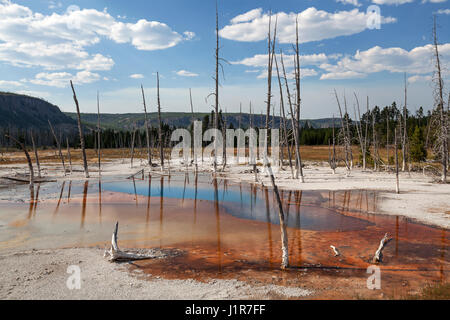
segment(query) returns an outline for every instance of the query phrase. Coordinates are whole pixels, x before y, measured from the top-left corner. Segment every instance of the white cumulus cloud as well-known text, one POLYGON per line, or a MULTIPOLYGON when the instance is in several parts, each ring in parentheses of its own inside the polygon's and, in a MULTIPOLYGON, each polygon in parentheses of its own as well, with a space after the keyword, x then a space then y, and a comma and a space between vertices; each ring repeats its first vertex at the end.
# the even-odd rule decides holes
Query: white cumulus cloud
POLYGON ((401 5, 406 3, 410 3, 414 1, 415 0, 372 0, 373 3, 381 5, 401 5))
POLYGON ((143 79, 144 77, 144 75, 140 74, 133 74, 129 76, 130 78, 135 79, 143 79))
POLYGON ((184 70, 180 70, 176 72, 177 75, 185 77, 195 77, 200 76, 196 73, 191 72, 184 70))
MULTIPOLYGON (((311 7, 299 13, 298 12, 300 36, 300 42, 304 43, 360 33, 367 29, 367 22, 370 15, 365 12, 355 8, 349 11, 339 11, 332 13, 311 7)), ((267 39, 267 35, 270 13, 264 13, 262 9, 255 9, 231 19, 230 24, 220 30, 220 36, 230 40, 252 42, 267 39)), ((272 24, 277 18, 277 38, 280 43, 291 43, 295 41, 295 24, 297 13, 290 13, 280 12, 272 15, 272 24)), ((396 22, 396 19, 391 17, 382 17, 382 23, 391 23, 396 22)))
POLYGON ((349 4, 360 7, 361 5, 358 0, 336 0, 336 2, 339 2, 345 4, 349 4))
MULTIPOLYGON (((111 16, 106 10, 100 11, 93 9, 79 9, 69 10, 64 13, 45 14, 34 12, 26 6, 17 4, 7 0, 0 0, 0 62, 6 63, 20 67, 38 67, 46 71, 61 71, 49 73, 41 73, 33 80, 36 82, 60 85, 60 78, 66 75, 71 70, 76 70, 79 83, 88 83, 97 79, 95 71, 108 71, 114 66, 114 61, 111 57, 98 53, 92 53, 88 50, 92 45, 100 43, 104 39, 110 39, 118 43, 129 43, 139 50, 161 50, 175 46, 183 41, 192 39, 196 35, 192 32, 186 31, 182 34, 175 31, 165 23, 161 22, 142 19, 134 23, 124 23, 111 16)), ((48 5, 52 8, 60 8, 60 2, 50 1, 48 5)))
MULTIPOLYGON (((341 58, 334 64, 326 63, 319 66, 326 72, 320 77, 323 79, 359 78, 371 73, 375 73, 385 71, 393 73, 406 73, 418 75, 427 75, 433 71, 433 62, 432 58, 433 52, 433 46, 430 44, 423 46, 414 48, 409 51, 399 47, 385 48, 376 46, 364 51, 358 51, 352 56, 345 56, 341 58)), ((442 65, 449 65, 450 61, 450 42, 439 46, 442 65)))
POLYGON ((97 81, 101 78, 99 74, 88 71, 80 71, 74 75, 70 73, 66 72, 61 72, 49 73, 43 72, 36 75, 34 79, 29 80, 29 82, 39 85, 55 87, 63 88, 69 85, 70 80, 72 80, 74 84, 84 84, 91 83, 97 81))

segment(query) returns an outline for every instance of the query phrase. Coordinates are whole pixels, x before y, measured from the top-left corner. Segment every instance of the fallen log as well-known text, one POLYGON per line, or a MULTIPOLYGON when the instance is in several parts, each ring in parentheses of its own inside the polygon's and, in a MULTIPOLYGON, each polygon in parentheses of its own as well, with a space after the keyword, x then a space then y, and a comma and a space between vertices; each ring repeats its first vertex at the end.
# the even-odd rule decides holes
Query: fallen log
POLYGON ((391 240, 388 235, 387 232, 380 242, 380 244, 372 260, 372 263, 378 263, 382 261, 382 252, 386 244, 391 240))
POLYGON ((124 261, 143 260, 148 259, 159 258, 159 256, 150 250, 144 253, 140 250, 136 250, 135 252, 128 252, 120 250, 117 243, 118 223, 117 221, 115 227, 112 237, 112 245, 110 250, 105 250, 104 254, 104 258, 111 262, 124 261))
POLYGON ((163 172, 152 171, 151 174, 153 175, 164 176, 168 176, 169 178, 170 174, 163 172))
POLYGON ((128 177, 127 178, 127 179, 131 179, 135 177, 136 175, 140 174, 142 175, 142 179, 144 179, 144 169, 142 169, 128 177))
MULTIPOLYGON (((29 178, 25 177, 19 177, 21 176, 13 177, 3 176, 1 178, 18 182, 29 183, 29 178)), ((52 179, 40 178, 36 178, 32 181, 35 183, 42 183, 51 182, 55 182, 58 180, 52 179)))

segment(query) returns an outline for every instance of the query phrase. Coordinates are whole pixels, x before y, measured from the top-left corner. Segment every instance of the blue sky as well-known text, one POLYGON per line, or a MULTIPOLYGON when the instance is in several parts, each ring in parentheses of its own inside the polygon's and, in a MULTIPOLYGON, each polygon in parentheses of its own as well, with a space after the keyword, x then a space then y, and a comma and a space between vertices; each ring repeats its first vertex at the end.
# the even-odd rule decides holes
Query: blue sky
MULTIPOLYGON (((214 90, 215 0, 117 1, 96 1, 0 0, 0 90, 26 93, 38 96, 58 105, 63 111, 75 111, 68 84, 71 78, 75 83, 82 112, 96 112, 96 91, 100 91, 102 113, 142 112, 139 84, 144 84, 149 111, 155 111, 156 97, 156 71, 161 74, 161 99, 163 111, 189 111, 189 88, 192 88, 195 111, 210 112, 212 101, 205 101, 206 96, 214 90)), ((431 80, 432 70, 431 34, 433 13, 437 14, 439 26, 438 30, 445 76, 449 76, 450 48, 450 5, 448 0, 319 0, 248 1, 227 0, 219 1, 221 54, 231 64, 224 64, 225 79, 221 78, 221 107, 229 112, 238 111, 240 102, 247 112, 250 100, 258 113, 265 109, 267 79, 266 62, 268 18, 272 12, 272 23, 278 17, 278 49, 282 49, 290 74, 295 15, 299 14, 303 76, 302 81, 302 116, 306 118, 328 117, 337 112, 332 92, 335 87, 342 94, 346 93, 351 107, 355 91, 363 100, 369 94, 372 108, 375 104, 382 106, 395 102, 403 104, 403 76, 407 72, 410 108, 414 110, 421 106, 428 110, 433 104, 431 80), (368 28, 367 21, 371 16, 366 12, 370 5, 377 5, 382 13, 380 29, 368 28)), ((274 78, 274 104, 278 107, 278 86, 274 78)))

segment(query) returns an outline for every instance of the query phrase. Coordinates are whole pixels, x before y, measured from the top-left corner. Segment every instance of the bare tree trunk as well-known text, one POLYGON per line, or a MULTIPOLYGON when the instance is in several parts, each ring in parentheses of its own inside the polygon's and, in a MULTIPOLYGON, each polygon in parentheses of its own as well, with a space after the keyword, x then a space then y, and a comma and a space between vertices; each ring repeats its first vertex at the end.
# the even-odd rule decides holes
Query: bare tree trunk
POLYGON ((345 123, 347 131, 348 150, 350 158, 350 168, 353 169, 353 159, 352 140, 351 133, 349 125, 349 115, 347 105, 345 91, 344 93, 344 99, 345 117, 345 123))
MULTIPOLYGON (((272 77, 273 61, 275 53, 276 38, 277 26, 277 19, 276 19, 274 32, 273 41, 272 42, 271 35, 271 15, 270 13, 269 20, 268 43, 268 81, 267 104, 267 108, 265 128, 267 133, 269 132, 270 113, 272 93, 272 77)), ((265 153, 268 157, 268 152, 269 148, 267 140, 267 136, 266 135, 265 149, 265 153)))
MULTIPOLYGON (((366 112, 367 116, 365 120, 365 130, 364 143, 364 147, 366 154, 368 150, 367 146, 368 138, 368 132, 369 124, 368 122, 369 118, 368 118, 370 113, 369 112, 369 96, 367 96, 366 103, 366 112)), ((367 163, 364 164, 367 165, 367 163)), ((366 163, 366 158, 365 161, 366 163)))
POLYGON ((296 179, 300 178, 299 177, 299 172, 300 174, 302 184, 304 181, 304 179, 301 159, 298 140, 299 135, 297 129, 298 131, 298 127, 295 123, 295 116, 294 112, 288 83, 284 64, 282 51, 280 55, 284 79, 285 79, 285 82, 287 93, 291 116, 292 129, 293 131, 295 148, 296 162, 297 165, 295 175, 296 179))
POLYGON ((64 175, 66 175, 66 171, 64 159, 61 149, 61 145, 60 142, 55 133, 52 125, 49 119, 48 121, 49 125, 51 130, 51 132, 56 142, 60 158, 63 167, 64 175))
POLYGON ((402 144, 402 172, 404 172, 406 168, 406 154, 407 134, 407 87, 406 72, 404 75, 404 99, 403 118, 403 123, 402 144))
POLYGON ((31 128, 30 136, 31 134, 31 139, 34 152, 36 160, 37 167, 38 171, 38 177, 41 178, 41 172, 39 158, 38 153, 35 142, 34 137, 34 135, 32 130, 31 128))
POLYGON ((436 17, 434 17, 434 25, 433 30, 434 46, 436 65, 436 80, 435 78, 437 89, 435 95, 435 99, 437 107, 439 114, 439 133, 437 138, 438 150, 441 156, 442 168, 442 176, 441 181, 446 183, 447 177, 448 151, 449 153, 448 142, 448 129, 446 120, 447 116, 444 110, 443 86, 444 86, 441 72, 440 57, 439 53, 437 36, 436 23, 436 17))
POLYGON ((387 160, 386 171, 390 170, 389 169, 390 160, 389 157, 389 113, 388 111, 386 118, 386 128, 387 126, 386 133, 386 146, 387 160))
POLYGON ((399 188, 399 169, 398 152, 397 134, 397 128, 395 128, 394 144, 395 152, 395 157, 396 175, 396 192, 398 195, 400 191, 399 188))
POLYGON ((226 128, 227 124, 226 119, 226 111, 225 109, 225 113, 222 114, 222 129, 223 145, 222 162, 223 162, 222 165, 223 166, 222 171, 224 171, 227 164, 227 160, 226 145, 226 128))
POLYGON ((450 142, 450 133, 449 135, 450 129, 450 118, 449 120, 450 114, 450 92, 449 95, 448 101, 447 105, 446 118, 446 123, 447 141, 447 163, 448 171, 450 168, 450 146, 449 148, 450 142))
MULTIPOLYGON (((194 125, 195 121, 193 104, 191 88, 189 89, 190 97, 190 103, 192 118, 192 125, 193 137, 194 135, 194 125)), ((192 150, 193 150, 192 155, 193 153, 193 157, 195 168, 195 172, 199 171, 198 170, 197 156, 195 148, 195 139, 193 139, 192 144, 194 146, 192 150)))
POLYGON ((98 166, 99 176, 101 176, 101 135, 100 120, 100 116, 99 97, 99 92, 97 92, 97 106, 98 116, 97 129, 98 141, 97 145, 98 151, 98 166))
MULTIPOLYGON (((215 110, 214 127, 217 132, 219 125, 218 121, 219 101, 219 37, 218 14, 218 5, 217 0, 216 1, 216 51, 215 56, 216 60, 215 77, 215 110)), ((213 164, 214 168, 214 172, 217 172, 217 139, 215 136, 214 141, 214 159, 213 164)))
POLYGON ((164 169, 164 145, 162 137, 162 129, 161 110, 160 98, 159 81, 159 74, 157 71, 157 96, 158 112, 159 130, 158 135, 159 133, 160 150, 160 154, 161 170, 162 172, 164 169))
POLYGON ((152 160, 150 144, 149 124, 147 112, 145 97, 143 86, 141 84, 141 88, 143 100, 144 109, 145 121, 146 136, 147 152, 148 163, 151 169, 152 166, 152 160))
POLYGON ((6 135, 4 136, 12 140, 18 144, 22 149, 24 152, 27 159, 28 164, 29 168, 30 176, 30 184, 29 182, 30 188, 33 188, 34 186, 34 172, 32 163, 31 158, 24 144, 19 141, 15 138, 9 135, 6 135))
MULTIPOLYGON (((250 157, 250 161, 253 162, 252 167, 253 165, 253 169, 255 182, 257 182, 257 170, 256 159, 257 158, 253 159, 250 157)), ((250 102, 250 129, 253 129, 253 122, 252 109, 251 100, 250 102)), ((249 147, 249 156, 252 156, 251 155, 251 151, 249 147)), ((250 144, 249 145, 250 147, 250 144)))
POLYGON ((278 206, 278 210, 280 226, 281 235, 282 249, 282 258, 281 269, 285 269, 289 267, 289 260, 288 241, 288 237, 286 224, 284 218, 283 206, 281 200, 279 193, 271 167, 270 162, 266 159, 268 171, 271 178, 272 187, 273 187, 277 202, 278 206))
POLYGON ((349 155, 349 144, 347 130, 344 121, 344 117, 342 111, 342 110, 339 99, 335 88, 334 91, 338 106, 340 114, 341 126, 341 130, 343 131, 345 160, 345 164, 349 173, 351 169, 349 155))
POLYGON ((134 123, 133 129, 131 145, 131 168, 133 168, 134 151, 135 143, 136 127, 136 126, 134 123))
MULTIPOLYGON (((284 106, 284 102, 282 86, 279 69, 277 61, 276 54, 274 57, 276 66, 278 81, 280 92, 280 105, 282 114, 282 118, 283 130, 286 141, 286 145, 288 141, 285 110, 284 106)), ((292 163, 291 152, 291 151, 288 144, 287 146, 289 161, 289 163, 291 171, 292 178, 294 179, 294 172, 292 163)), ((282 155, 281 159, 283 159, 283 153, 282 151, 282 155)))
POLYGON ((69 141, 67 137, 66 136, 66 141, 68 156, 69 163, 70 169, 70 173, 72 174, 73 172, 72 163, 70 150, 69 141))
POLYGON ((360 108, 359 101, 355 92, 354 94, 358 111, 358 114, 356 114, 356 110, 354 110, 356 120, 357 118, 358 120, 357 124, 356 122, 356 127, 361 150, 362 154, 363 166, 363 170, 367 169, 366 168, 366 152, 363 134, 362 129, 362 122, 360 112, 360 108))
MULTIPOLYGON (((240 147, 239 142, 241 138, 241 131, 240 131, 242 124, 242 103, 240 103, 239 117, 238 124, 239 134, 238 139, 236 159, 236 163, 239 164, 240 158, 240 147)), ((245 157, 245 141, 244 143, 244 159, 245 157)))
POLYGON ((72 81, 70 81, 71 86, 73 93, 73 98, 76 105, 77 115, 78 127, 82 152, 83 160, 83 164, 86 178, 89 178, 88 164, 87 161, 84 136, 82 128, 80 112, 79 108, 79 104, 77 99, 74 87, 72 81))
MULTIPOLYGON (((301 182, 303 183, 304 181, 303 168, 300 150, 300 119, 301 97, 300 89, 301 71, 300 61, 299 46, 299 33, 298 14, 296 20, 296 35, 295 58, 295 64, 296 66, 295 71, 296 93, 296 115, 295 124, 296 128, 297 144, 296 149, 298 149, 298 159, 297 157, 299 171, 300 171, 301 182)), ((291 115, 294 117, 294 114, 291 115)))

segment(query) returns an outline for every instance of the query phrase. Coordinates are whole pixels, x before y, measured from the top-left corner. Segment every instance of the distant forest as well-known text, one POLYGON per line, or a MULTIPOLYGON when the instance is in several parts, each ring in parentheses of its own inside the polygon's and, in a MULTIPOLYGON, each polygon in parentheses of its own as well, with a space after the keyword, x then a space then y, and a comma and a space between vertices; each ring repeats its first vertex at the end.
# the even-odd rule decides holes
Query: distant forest
MULTIPOLYGON (((394 143, 394 129, 402 120, 402 112, 394 101, 391 106, 387 106, 382 109, 377 106, 370 111, 365 113, 361 117, 361 124, 363 129, 368 131, 369 139, 373 139, 374 134, 379 148, 394 143)), ((421 106, 415 114, 407 113, 407 128, 408 140, 413 144, 412 148, 422 150, 418 157, 420 161, 426 157, 426 149, 433 144, 433 132, 434 128, 430 127, 431 111, 425 114, 421 106)), ((332 142, 334 130, 336 142, 338 139, 341 123, 340 119, 336 118, 333 125, 333 119, 324 120, 328 128, 317 128, 317 124, 307 120, 301 122, 300 137, 299 141, 300 145, 327 145, 332 142)), ((131 129, 118 129, 101 127, 101 148, 129 148, 132 143, 133 132, 135 132, 135 147, 144 147, 146 143, 146 136, 144 127, 136 125, 136 130, 131 129)), ((16 147, 15 143, 5 138, 5 134, 11 133, 26 145, 31 146, 30 134, 33 132, 36 144, 41 147, 56 147, 56 143, 48 127, 41 127, 36 129, 24 128, 15 128, 11 126, 1 126, 0 131, 0 143, 3 148, 16 147)), ((241 117, 241 128, 246 129, 250 126, 250 114, 240 114, 225 115, 219 113, 219 130, 224 127, 232 129, 239 126, 239 117, 241 117)), ((96 126, 93 120, 95 115, 91 115, 91 122, 84 121, 86 148, 97 148, 96 126)), ((61 144, 65 147, 67 139, 71 147, 78 148, 80 144, 78 135, 76 131, 71 131, 56 129, 61 144)), ((178 127, 164 122, 162 126, 163 138, 163 143, 166 147, 176 144, 170 142, 171 133, 178 127)), ((348 119, 352 138, 352 144, 358 145, 356 122, 346 113, 343 120, 348 119)), ((213 127, 214 111, 209 114, 204 114, 202 119, 195 118, 202 121, 203 132, 213 127)), ((151 123, 150 136, 152 147, 158 147, 158 128, 155 123, 151 123)), ((251 120, 255 129, 264 127, 264 117, 260 115, 253 115, 251 120)), ((280 117, 273 117, 271 127, 280 128, 280 117)), ((289 144, 293 141, 292 131, 287 124, 289 144)), ((191 123, 192 115, 184 114, 182 118, 189 118, 191 123)), ((192 130, 191 124, 186 127, 192 130)), ((287 141, 282 134, 281 139, 287 141)))

